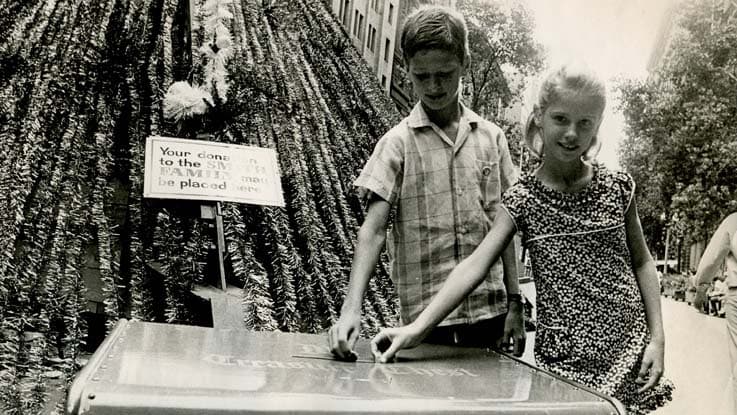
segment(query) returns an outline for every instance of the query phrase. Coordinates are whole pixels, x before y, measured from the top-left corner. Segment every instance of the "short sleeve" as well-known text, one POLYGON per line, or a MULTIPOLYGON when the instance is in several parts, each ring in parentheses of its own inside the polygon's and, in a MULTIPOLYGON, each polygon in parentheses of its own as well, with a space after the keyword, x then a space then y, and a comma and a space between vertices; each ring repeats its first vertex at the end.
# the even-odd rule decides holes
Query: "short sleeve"
POLYGON ((500 157, 499 162, 501 185, 502 192, 504 192, 512 186, 517 180, 517 175, 514 166, 512 162, 507 140, 503 132, 500 131, 497 140, 497 145, 500 157))
POLYGON ((519 231, 523 231, 524 224, 522 220, 523 218, 523 214, 526 210, 524 206, 527 200, 525 188, 518 183, 509 188, 508 190, 503 193, 501 201, 501 206, 509 215, 512 219, 515 225, 515 228, 519 231))
POLYGON ((372 192, 381 198, 392 204, 396 201, 402 184, 403 160, 403 152, 401 146, 401 139, 397 136, 388 133, 381 138, 377 144, 371 156, 363 168, 359 176, 355 181, 354 184, 358 189, 360 199, 365 202, 372 192))
POLYGON ((634 180, 631 175, 625 172, 617 172, 615 175, 615 180, 620 190, 622 204, 624 208, 623 212, 627 212, 634 198, 636 185, 634 180))

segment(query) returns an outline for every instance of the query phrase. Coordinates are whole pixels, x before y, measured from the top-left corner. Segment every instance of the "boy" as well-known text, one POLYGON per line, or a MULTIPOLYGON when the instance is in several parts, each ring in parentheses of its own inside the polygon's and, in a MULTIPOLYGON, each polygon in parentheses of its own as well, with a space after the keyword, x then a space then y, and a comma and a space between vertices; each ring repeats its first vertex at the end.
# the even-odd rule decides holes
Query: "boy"
MULTIPOLYGON (((408 324, 416 318, 442 286, 446 277, 458 263, 471 254, 488 232, 502 194, 514 182, 514 172, 504 134, 497 126, 481 118, 459 102, 461 78, 469 63, 466 22, 460 13, 443 7, 431 6, 418 9, 407 17, 401 35, 403 55, 414 90, 421 99, 408 116, 382 137, 355 183, 367 203, 367 214, 358 234, 348 289, 339 320, 328 332, 331 352, 340 359, 356 358, 352 348, 359 334, 363 299, 368 283, 387 238, 386 230, 392 209, 396 208, 388 243, 391 265, 391 276, 399 296, 401 324, 408 324)), ((520 357, 524 350, 523 310, 519 293, 514 244, 506 248, 502 263, 496 263, 483 283, 424 340, 431 343, 481 347, 497 347, 500 341, 514 339, 514 353, 520 357)))

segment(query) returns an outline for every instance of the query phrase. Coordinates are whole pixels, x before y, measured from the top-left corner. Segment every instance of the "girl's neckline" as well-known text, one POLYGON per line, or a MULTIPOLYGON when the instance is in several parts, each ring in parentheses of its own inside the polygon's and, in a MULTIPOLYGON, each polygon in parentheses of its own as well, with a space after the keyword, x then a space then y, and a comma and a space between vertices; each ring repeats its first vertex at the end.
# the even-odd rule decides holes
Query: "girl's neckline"
POLYGON ((530 175, 532 182, 536 184, 540 188, 547 193, 564 198, 575 198, 588 193, 596 181, 599 175, 599 171, 601 168, 597 163, 591 163, 592 171, 591 179, 582 187, 574 191, 565 191, 556 189, 550 186, 537 177, 536 172, 532 172, 530 175))

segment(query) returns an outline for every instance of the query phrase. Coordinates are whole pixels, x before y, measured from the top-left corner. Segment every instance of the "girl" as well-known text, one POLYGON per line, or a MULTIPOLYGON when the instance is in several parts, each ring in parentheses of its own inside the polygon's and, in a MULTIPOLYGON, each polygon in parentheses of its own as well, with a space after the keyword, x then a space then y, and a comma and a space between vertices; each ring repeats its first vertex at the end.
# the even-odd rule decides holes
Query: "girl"
POLYGON ((654 263, 645 243, 634 200, 635 184, 629 174, 611 171, 591 161, 601 147, 597 135, 605 106, 605 88, 602 82, 586 69, 573 65, 564 65, 551 73, 542 84, 538 101, 527 123, 526 141, 531 150, 542 158, 542 163, 534 173, 523 177, 503 195, 502 204, 491 229, 479 247, 453 270, 440 292, 414 322, 403 327, 383 329, 371 342, 376 361, 389 362, 398 350, 415 346, 479 283, 518 230, 529 252, 537 289, 538 323, 534 354, 539 366, 618 398, 633 415, 647 413, 671 399, 673 385, 663 378, 664 340, 658 285, 654 263))

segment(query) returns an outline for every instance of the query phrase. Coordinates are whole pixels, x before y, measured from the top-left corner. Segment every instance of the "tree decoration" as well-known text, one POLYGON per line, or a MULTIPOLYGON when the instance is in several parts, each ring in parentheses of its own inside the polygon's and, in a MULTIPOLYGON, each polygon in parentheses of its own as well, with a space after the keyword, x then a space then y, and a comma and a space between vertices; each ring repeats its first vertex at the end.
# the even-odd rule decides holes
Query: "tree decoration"
POLYGON ((211 107, 215 105, 212 93, 216 94, 218 101, 224 104, 227 100, 228 84, 228 72, 226 66, 233 53, 232 46, 232 38, 227 25, 234 15, 229 10, 232 0, 206 0, 202 7, 204 22, 203 26, 206 43, 198 49, 202 57, 204 77, 202 86, 197 85, 191 86, 187 81, 179 81, 172 84, 166 93, 164 108, 164 117, 178 122, 203 114, 211 107))
POLYGON ((188 83, 183 81, 174 82, 169 88, 164 103, 164 116, 177 122, 180 122, 185 119, 191 118, 196 115, 204 114, 208 108, 215 105, 212 95, 204 88, 197 86, 192 86, 188 83))

